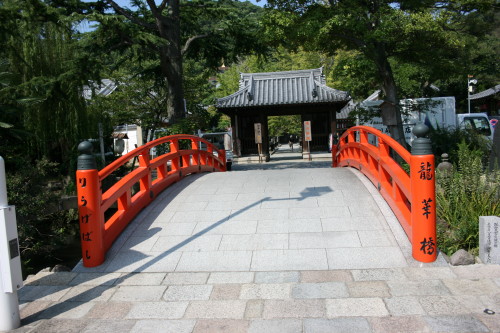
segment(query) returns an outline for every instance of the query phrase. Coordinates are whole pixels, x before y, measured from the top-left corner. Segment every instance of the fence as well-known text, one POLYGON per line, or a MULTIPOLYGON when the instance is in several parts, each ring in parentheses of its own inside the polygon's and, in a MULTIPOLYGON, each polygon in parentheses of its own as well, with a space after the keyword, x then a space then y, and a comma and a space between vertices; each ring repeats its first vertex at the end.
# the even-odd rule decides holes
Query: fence
POLYGON ((196 136, 188 135, 175 135, 157 139, 146 144, 119 158, 98 172, 92 150, 92 144, 88 142, 82 142, 78 148, 80 153, 76 176, 83 263, 85 267, 94 267, 103 263, 108 249, 130 221, 162 191, 166 188, 189 174, 201 172, 226 171, 225 149, 218 150, 209 142, 196 136), (134 164, 138 159, 138 166, 115 181, 109 181, 113 173, 134 164), (153 159, 149 156, 152 148, 156 148, 157 152, 163 150, 167 152, 153 159), (109 183, 109 189, 103 190, 104 182, 109 183))
POLYGON ((436 234, 435 179, 434 156, 430 148, 430 140, 425 138, 428 128, 422 124, 417 124, 412 132, 418 137, 413 141, 411 153, 390 137, 371 127, 363 126, 358 126, 348 129, 341 137, 337 146, 332 149, 333 166, 346 167, 353 167, 365 174, 376 187, 387 202, 398 219, 412 244, 412 254, 415 259, 422 262, 432 262, 436 260, 437 253, 436 234), (409 168, 408 174, 403 167, 409 168))

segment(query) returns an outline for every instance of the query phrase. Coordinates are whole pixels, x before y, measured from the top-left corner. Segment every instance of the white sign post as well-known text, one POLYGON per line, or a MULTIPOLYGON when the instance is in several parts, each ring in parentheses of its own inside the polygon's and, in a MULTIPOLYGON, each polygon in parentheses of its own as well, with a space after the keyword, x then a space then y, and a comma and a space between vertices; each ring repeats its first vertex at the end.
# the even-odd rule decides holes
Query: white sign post
POLYGON ((479 216, 479 256, 483 263, 488 264, 500 264, 500 217, 496 216, 479 216))
POLYGON ((309 161, 313 160, 312 159, 311 156, 310 145, 310 141, 312 141, 311 122, 312 121, 304 121, 304 134, 305 140, 308 144, 309 161))
POLYGON ((15 210, 15 206, 8 206, 5 169, 4 160, 0 156, 0 331, 7 331, 15 329, 20 326, 20 318, 17 291, 23 284, 19 251, 17 228, 15 210))

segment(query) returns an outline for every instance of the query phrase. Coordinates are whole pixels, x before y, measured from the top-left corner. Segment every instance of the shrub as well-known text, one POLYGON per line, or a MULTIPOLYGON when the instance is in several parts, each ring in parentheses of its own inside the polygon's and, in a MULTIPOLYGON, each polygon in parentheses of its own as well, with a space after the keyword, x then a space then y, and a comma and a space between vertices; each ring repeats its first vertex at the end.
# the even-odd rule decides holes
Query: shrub
POLYGON ((58 173, 57 163, 50 162, 46 158, 38 161, 33 165, 28 161, 24 160, 23 167, 12 170, 7 170, 7 191, 10 205, 16 205, 16 210, 19 240, 24 275, 35 273, 41 268, 64 262, 69 254, 67 250, 68 245, 75 243, 78 239, 78 219, 76 210, 64 211, 59 210, 59 200, 62 189, 55 191, 48 186, 49 180, 55 180, 58 173))
POLYGON ((480 150, 471 149, 470 145, 462 141, 456 151, 457 161, 452 172, 448 174, 437 173, 437 187, 436 192, 438 245, 442 251, 449 255, 462 248, 477 254, 479 244, 478 225, 480 216, 500 215, 500 198, 499 194, 500 174, 497 170, 490 173, 484 173, 481 159, 483 155, 480 150))
POLYGON ((441 162, 441 156, 443 153, 447 153, 451 161, 458 161, 458 147, 461 142, 466 142, 470 150, 482 152, 483 156, 482 162, 484 163, 489 155, 490 148, 487 139, 483 136, 475 132, 457 128, 453 129, 446 129, 440 128, 436 129, 430 128, 429 137, 431 139, 432 149, 436 157, 437 162, 441 162))

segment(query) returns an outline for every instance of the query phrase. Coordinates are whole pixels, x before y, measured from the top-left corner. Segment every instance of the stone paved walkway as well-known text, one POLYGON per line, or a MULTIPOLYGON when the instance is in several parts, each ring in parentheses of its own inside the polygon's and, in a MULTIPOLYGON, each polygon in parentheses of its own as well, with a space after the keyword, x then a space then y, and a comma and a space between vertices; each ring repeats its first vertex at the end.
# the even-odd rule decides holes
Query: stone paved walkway
POLYGON ((233 172, 196 175, 187 178, 168 189, 147 209, 140 214, 115 243, 103 265, 91 269, 78 265, 72 272, 40 273, 29 278, 19 294, 23 327, 18 332, 260 332, 268 333, 279 332, 500 332, 500 269, 499 265, 448 266, 441 256, 436 263, 423 265, 411 259, 409 243, 393 214, 367 179, 354 170, 328 168, 330 161, 294 162, 274 158, 273 162, 265 164, 235 164, 233 172), (484 309, 492 309, 496 314, 485 314, 484 309))

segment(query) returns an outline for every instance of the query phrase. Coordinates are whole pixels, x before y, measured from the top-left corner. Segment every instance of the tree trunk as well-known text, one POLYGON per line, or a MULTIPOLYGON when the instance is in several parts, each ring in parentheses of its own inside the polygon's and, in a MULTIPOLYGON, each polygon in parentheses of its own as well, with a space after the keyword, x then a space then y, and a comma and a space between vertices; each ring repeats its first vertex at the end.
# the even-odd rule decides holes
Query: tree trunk
POLYGON ((160 46, 160 62, 162 73, 166 77, 168 90, 167 103, 167 113, 169 118, 169 122, 172 123, 185 116, 183 84, 183 72, 181 46, 180 13, 179 1, 172 1, 170 6, 168 18, 159 14, 156 18, 156 23, 160 36, 167 41, 166 45, 160 46))
POLYGON ((388 59, 384 46, 380 43, 376 48, 376 63, 378 71, 383 83, 382 88, 385 97, 385 101, 389 103, 385 105, 385 109, 388 112, 382 112, 382 118, 383 124, 387 126, 391 137, 408 150, 408 145, 405 140, 401 114, 401 111, 399 105, 399 100, 397 96, 397 90, 391 66, 388 59))

